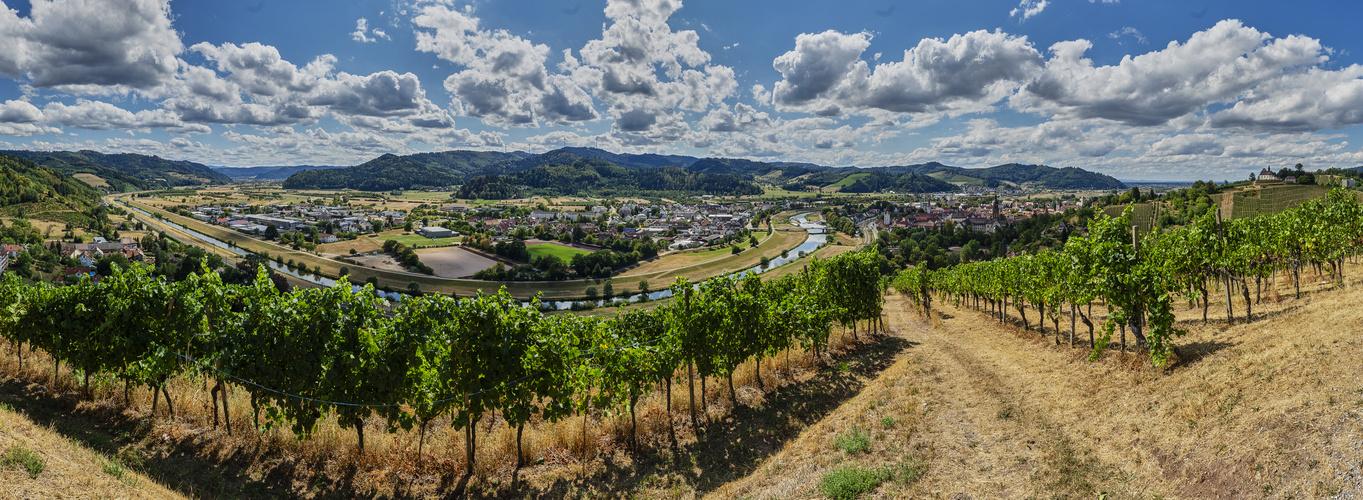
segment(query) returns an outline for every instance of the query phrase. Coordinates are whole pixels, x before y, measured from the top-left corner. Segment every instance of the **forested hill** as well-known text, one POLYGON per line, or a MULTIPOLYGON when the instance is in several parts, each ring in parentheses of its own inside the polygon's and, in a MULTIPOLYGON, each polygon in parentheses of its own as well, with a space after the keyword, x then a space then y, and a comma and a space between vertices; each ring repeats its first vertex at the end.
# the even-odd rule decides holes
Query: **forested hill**
POLYGON ((99 193, 94 189, 70 176, 19 157, 0 153, 0 206, 7 209, 0 212, 9 215, 18 215, 13 207, 29 205, 36 207, 34 211, 70 209, 80 211, 93 206, 99 198, 99 193))
POLYGON ((369 191, 383 191, 397 189, 413 189, 456 186, 470 178, 486 173, 495 166, 516 161, 527 155, 522 153, 479 152, 475 151, 449 151, 437 153, 422 153, 404 156, 386 154, 354 167, 323 170, 305 170, 290 175, 284 182, 283 187, 290 189, 353 189, 369 191))
POLYGON ((531 194, 540 195, 588 195, 607 196, 646 193, 666 193, 732 195, 759 195, 764 192, 761 187, 739 175, 702 173, 671 166, 643 169, 629 169, 601 159, 580 159, 569 165, 542 165, 510 174, 481 176, 473 179, 463 185, 457 195, 462 198, 499 199, 513 198, 531 194))
POLYGON ((187 161, 168 160, 153 156, 129 153, 108 154, 85 150, 81 151, 35 151, 14 150, 0 152, 29 160, 67 175, 90 174, 98 177, 115 191, 228 183, 232 180, 227 176, 201 164, 187 161))
POLYGON ((954 191, 958 189, 956 185, 927 175, 909 174, 895 175, 880 171, 875 171, 859 178, 841 188, 841 192, 856 193, 868 193, 886 191, 892 191, 900 193, 925 193, 954 191))
POLYGON ((677 155, 611 153, 600 149, 575 147, 552 150, 541 154, 463 151, 401 155, 386 154, 354 167, 325 170, 305 170, 290 175, 283 187, 294 189, 354 189, 371 191, 458 186, 484 176, 498 176, 479 180, 471 191, 504 193, 525 188, 574 193, 574 185, 595 193, 612 186, 621 190, 651 190, 641 176, 598 172, 597 166, 609 165, 633 172, 645 172, 670 167, 705 176, 690 176, 683 182, 676 171, 652 176, 670 180, 658 184, 688 192, 703 192, 696 187, 728 192, 752 190, 724 177, 707 178, 708 174, 731 176, 748 183, 798 191, 819 190, 864 193, 888 191, 911 193, 954 191, 965 185, 1001 186, 1025 184, 1054 189, 1125 189, 1124 185, 1112 177, 1075 168, 1057 168, 1040 165, 1007 164, 988 168, 966 168, 949 166, 934 162, 920 165, 879 167, 828 167, 805 163, 775 163, 733 158, 699 158, 677 155), (592 165, 590 177, 601 178, 547 185, 515 184, 525 177, 520 173, 546 166, 573 166, 592 165), (619 186, 596 185, 617 180, 628 182, 619 186))

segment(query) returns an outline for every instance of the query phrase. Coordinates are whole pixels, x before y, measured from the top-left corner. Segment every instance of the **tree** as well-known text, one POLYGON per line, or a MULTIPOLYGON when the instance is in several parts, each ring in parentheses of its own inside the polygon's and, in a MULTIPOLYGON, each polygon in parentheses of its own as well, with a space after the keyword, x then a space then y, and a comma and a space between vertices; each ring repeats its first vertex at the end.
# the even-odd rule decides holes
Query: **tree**
POLYGON ((421 288, 419 283, 415 282, 409 282, 407 288, 410 292, 415 293, 420 293, 421 288))
POLYGON ((274 240, 280 236, 279 230, 272 224, 266 226, 264 233, 264 237, 268 240, 274 240))
POLYGON ((594 301, 598 298, 598 289, 594 286, 590 286, 586 288, 585 293, 586 299, 594 301))
POLYGON ((342 266, 339 271, 339 276, 342 277, 347 277, 350 273, 350 271, 348 267, 344 266, 342 266))
POLYGON ((971 262, 977 260, 980 246, 980 241, 972 239, 962 246, 961 259, 964 262, 971 262))

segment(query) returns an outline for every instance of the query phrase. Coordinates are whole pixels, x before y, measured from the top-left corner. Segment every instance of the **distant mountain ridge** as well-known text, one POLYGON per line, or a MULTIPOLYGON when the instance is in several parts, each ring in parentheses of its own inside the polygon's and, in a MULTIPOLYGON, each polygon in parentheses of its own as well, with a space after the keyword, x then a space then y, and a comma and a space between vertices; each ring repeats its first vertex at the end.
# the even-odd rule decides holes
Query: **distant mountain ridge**
POLYGON ((300 171, 309 170, 320 170, 344 168, 350 168, 346 166, 328 166, 301 165, 297 166, 270 166, 248 167, 209 167, 223 174, 235 181, 251 180, 268 181, 281 181, 300 171))
POLYGON ((98 176, 110 185, 111 190, 149 189, 231 183, 229 177, 202 164, 187 161, 167 160, 159 157, 132 153, 107 154, 89 150, 75 151, 40 151, 10 150, 1 153, 25 159, 67 175, 90 174, 98 176))
MULTIPOLYGON (((875 192, 885 190, 900 192, 935 192, 958 190, 960 185, 975 184, 992 187, 1010 184, 1030 184, 1053 189, 1125 189, 1126 185, 1112 177, 1072 167, 1058 168, 1042 165, 1007 164, 986 168, 953 167, 936 162, 914 165, 877 167, 827 167, 808 163, 768 162, 734 158, 702 158, 680 155, 614 153, 594 148, 572 147, 552 150, 541 154, 467 151, 454 151, 405 155, 386 154, 354 167, 295 172, 285 180, 283 187, 293 189, 354 189, 371 191, 458 186, 476 177, 510 175, 545 166, 573 166, 585 161, 601 162, 634 171, 673 167, 702 174, 737 176, 745 181, 822 188, 836 185, 845 192, 875 192), (847 178, 857 174, 877 174, 871 177, 847 178)), ((479 186, 496 186, 495 193, 508 190, 493 180, 484 179, 479 186)), ((515 182, 515 175, 496 181, 515 182)), ((593 185, 595 181, 584 183, 568 183, 581 186, 593 185)), ((579 173, 589 176, 597 175, 584 171, 579 173)))

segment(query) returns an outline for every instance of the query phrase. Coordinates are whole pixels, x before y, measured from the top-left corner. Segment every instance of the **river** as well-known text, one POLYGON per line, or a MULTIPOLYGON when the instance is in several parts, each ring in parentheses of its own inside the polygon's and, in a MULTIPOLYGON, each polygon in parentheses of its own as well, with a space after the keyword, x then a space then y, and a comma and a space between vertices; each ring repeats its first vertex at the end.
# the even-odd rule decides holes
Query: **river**
MULTIPOLYGON (((773 259, 764 267, 759 265, 737 273, 740 278, 749 273, 762 273, 794 261, 822 246, 827 240, 826 228, 822 225, 808 221, 807 216, 810 212, 804 212, 791 217, 793 221, 808 232, 808 237, 802 244, 787 252, 786 256, 773 259)), ((153 219, 158 223, 172 227, 202 241, 242 256, 248 255, 246 251, 228 244, 215 238, 165 219, 157 219, 150 213, 125 203, 120 199, 115 200, 132 210, 153 219)), ((329 278, 308 274, 301 274, 273 261, 266 261, 272 269, 310 283, 325 287, 337 286, 338 282, 329 278)), ((638 302, 643 299, 644 293, 614 298, 609 301, 600 299, 595 303, 597 307, 605 306, 617 300, 625 300, 629 302, 638 302)), ((406 296, 400 293, 375 290, 380 297, 395 301, 400 301, 406 296)), ((655 300, 672 296, 671 290, 665 289, 648 293, 648 300, 655 300)), ((570 309, 575 301, 553 301, 545 303, 557 309, 570 309)), ((363 288, 359 285, 351 284, 353 290, 357 291, 363 288)))

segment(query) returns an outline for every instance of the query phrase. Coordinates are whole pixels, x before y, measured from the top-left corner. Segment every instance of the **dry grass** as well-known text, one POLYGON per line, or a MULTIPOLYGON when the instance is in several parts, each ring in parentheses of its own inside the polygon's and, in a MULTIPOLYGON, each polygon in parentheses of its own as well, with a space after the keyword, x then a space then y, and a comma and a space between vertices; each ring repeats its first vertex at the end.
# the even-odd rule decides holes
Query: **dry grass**
MULTIPOLYGON (((716 490, 714 496, 725 498, 793 498, 819 496, 817 478, 844 463, 881 464, 913 459, 929 461, 926 474, 915 484, 885 483, 874 497, 1071 498, 1243 498, 1269 496, 1316 498, 1363 490, 1359 464, 1363 456, 1363 381, 1356 364, 1363 348, 1353 333, 1363 319, 1354 306, 1363 297, 1363 288, 1313 284, 1301 301, 1289 298, 1287 286, 1265 293, 1265 304, 1255 304, 1255 322, 1225 327, 1224 300, 1208 325, 1202 325, 1200 308, 1179 311, 1180 325, 1191 333, 1175 342, 1182 357, 1170 368, 1153 368, 1146 357, 1112 351, 1095 363, 1086 362, 1087 348, 1057 345, 1049 323, 1045 336, 997 321, 973 310, 940 303, 928 322, 899 297, 890 297, 889 318, 893 333, 915 343, 891 368, 824 420, 766 460, 757 473, 716 490), (895 419, 896 429, 871 438, 871 453, 847 457, 833 442, 854 427, 879 430, 874 422, 887 416, 895 419)), ((1081 322, 1079 335, 1087 345, 1087 334, 1081 322)), ((1236 315, 1244 314, 1237 297, 1236 315)))
POLYGON ((48 426, 40 425, 24 414, 15 411, 8 405, 0 405, 0 451, 6 458, 25 455, 38 466, 28 469, 17 460, 0 460, 0 498, 139 498, 176 499, 184 497, 147 477, 124 459, 98 452, 48 426))
MULTIPOLYGON (((286 429, 256 430, 246 392, 238 389, 231 394, 233 436, 214 426, 206 381, 192 376, 172 381, 169 387, 174 403, 173 416, 163 401, 153 416, 150 390, 134 390, 125 406, 121 383, 94 379, 90 395, 84 395, 68 366, 62 366, 54 382, 52 361, 44 354, 25 352, 22 369, 11 345, 0 350, 0 401, 23 409, 67 436, 113 456, 133 456, 149 477, 187 493, 229 497, 290 496, 316 497, 388 496, 421 497, 446 496, 456 491, 465 466, 462 433, 451 428, 448 419, 435 420, 427 429, 422 463, 417 464, 418 430, 385 433, 382 419, 367 420, 367 448, 362 459, 355 455, 355 432, 340 428, 332 417, 325 418, 310 439, 300 440, 286 429)), ((753 362, 741 366, 734 377, 738 407, 734 408, 724 379, 708 379, 700 416, 711 422, 699 436, 691 429, 684 370, 674 382, 670 425, 662 388, 640 401, 637 411, 642 452, 628 452, 629 415, 608 415, 595 411, 585 419, 579 415, 558 423, 537 422, 527 427, 523 441, 528 467, 515 470, 515 434, 498 415, 489 415, 478 423, 479 442, 476 472, 466 486, 472 494, 502 496, 557 496, 561 493, 611 495, 632 491, 662 494, 654 482, 659 475, 669 477, 667 486, 704 491, 747 474, 758 461, 749 459, 733 464, 692 463, 717 452, 732 453, 737 443, 788 439, 839 402, 856 391, 846 380, 850 375, 831 368, 816 371, 807 352, 793 352, 788 365, 785 356, 764 361, 762 373, 768 393, 757 388, 753 362), (787 411, 794 400, 805 406, 817 398, 825 401, 795 415, 787 411), (751 426, 754 420, 770 421, 769 425, 751 426)), ((859 346, 849 337, 835 339, 833 354, 859 346)), ((775 448, 769 444, 743 452, 759 457, 775 448)), ((855 362, 865 349, 850 355, 855 362)))
POLYGON ((94 174, 88 173, 78 173, 73 175, 73 177, 95 188, 105 187, 109 187, 109 184, 102 178, 94 174))

